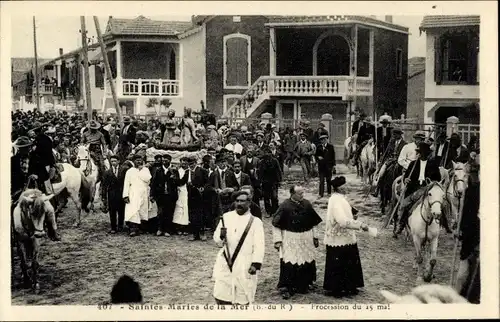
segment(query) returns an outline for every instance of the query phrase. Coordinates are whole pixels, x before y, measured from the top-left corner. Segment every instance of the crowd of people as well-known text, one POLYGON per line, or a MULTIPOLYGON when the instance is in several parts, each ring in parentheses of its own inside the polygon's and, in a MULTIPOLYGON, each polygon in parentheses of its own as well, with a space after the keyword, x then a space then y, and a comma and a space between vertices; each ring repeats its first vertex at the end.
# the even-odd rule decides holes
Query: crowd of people
MULTIPOLYGON (((316 280, 314 249, 320 243, 316 227, 322 221, 309 201, 303 198, 304 191, 301 185, 290 187, 290 198, 279 205, 278 193, 286 168, 300 163, 305 184, 314 176, 319 176, 318 197, 329 195, 324 240, 327 249, 324 288, 328 294, 338 297, 355 295, 364 284, 355 231, 369 231, 369 226, 357 220, 356 212, 342 193, 342 186, 346 184, 345 177, 335 177, 336 155, 328 133, 323 124, 313 131, 308 121, 302 121, 297 129, 282 128, 278 131, 272 122, 263 122, 257 126, 240 126, 219 122, 215 124, 195 124, 188 109, 178 124, 171 115, 165 120, 124 117, 121 127, 113 118, 94 117, 89 122, 86 115, 71 115, 65 112, 12 112, 11 194, 13 202, 26 187, 33 185, 47 194, 52 193, 51 182, 58 179, 56 163, 64 162, 78 165, 76 146, 87 143, 93 159, 99 168, 100 194, 103 211, 110 214, 110 235, 125 231, 132 237, 142 234, 153 234, 157 236, 192 235, 191 241, 207 241, 206 232, 212 231, 215 242, 221 246, 214 268, 214 296, 221 304, 253 302, 256 288, 256 273, 262 266, 264 251, 263 215, 272 218, 274 247, 279 251, 281 260, 279 286, 283 298, 288 299, 296 293, 308 293, 316 280), (156 154, 152 160, 146 157, 147 148, 184 147, 198 143, 207 152, 200 161, 194 157, 181 157, 175 165, 170 154, 156 154), (155 204, 157 211, 151 212, 151 204, 155 204), (264 203, 263 212, 260 206, 261 199, 264 203), (105 168, 106 159, 110 166, 105 168)), ((383 115, 377 129, 363 113, 351 128, 357 144, 353 159, 357 162, 360 152, 370 139, 375 139, 380 161, 375 183, 375 194, 384 175, 394 171, 403 173, 408 188, 400 212, 403 228, 408 206, 417 198, 426 179, 439 180, 439 165, 449 169, 453 161, 470 161, 471 155, 479 153, 478 142, 471 142, 468 148, 462 144, 459 136, 454 133, 447 142, 446 135, 438 134, 436 143, 419 130, 413 136, 414 142, 405 143, 402 129, 392 126, 390 117, 383 115), (415 164, 420 168, 414 173, 415 164)), ((60 240, 55 216, 48 216, 49 238, 60 240)), ((461 235, 478 242, 476 227, 468 228, 461 235)), ((460 258, 467 263, 470 272, 470 259, 477 246, 460 258)), ((66 202, 63 197, 54 200, 54 210, 66 202)), ((478 187, 479 177, 473 175, 474 181, 469 186, 478 187)))

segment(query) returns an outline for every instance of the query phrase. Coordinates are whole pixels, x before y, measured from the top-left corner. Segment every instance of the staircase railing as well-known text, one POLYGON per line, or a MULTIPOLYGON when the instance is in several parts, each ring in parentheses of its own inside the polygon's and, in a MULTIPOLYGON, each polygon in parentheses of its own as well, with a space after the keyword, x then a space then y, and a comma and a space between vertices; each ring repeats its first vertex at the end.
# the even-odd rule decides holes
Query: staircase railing
MULTIPOLYGON (((337 96, 354 95, 354 78, 350 76, 261 76, 242 94, 241 98, 231 105, 224 115, 225 117, 238 118, 245 118, 249 116, 261 105, 264 100, 268 99, 272 96, 299 96, 310 97, 337 96)), ((357 79, 357 95, 372 95, 373 80, 369 79, 357 79)))

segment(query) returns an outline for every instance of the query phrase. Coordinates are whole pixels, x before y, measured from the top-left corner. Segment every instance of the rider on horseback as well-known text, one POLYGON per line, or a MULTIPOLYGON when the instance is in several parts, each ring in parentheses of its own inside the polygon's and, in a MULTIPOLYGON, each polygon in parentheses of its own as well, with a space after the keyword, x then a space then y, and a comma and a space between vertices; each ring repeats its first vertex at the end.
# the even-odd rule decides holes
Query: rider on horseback
POLYGON ((108 150, 103 133, 99 131, 100 125, 96 120, 92 120, 88 126, 89 130, 83 133, 83 143, 89 144, 89 149, 90 155, 93 159, 96 164, 98 168, 98 175, 97 180, 100 181, 101 177, 104 173, 105 169, 103 152, 108 150))
MULTIPOLYGON (((12 207, 16 205, 19 198, 23 191, 34 186, 29 183, 35 180, 39 180, 39 176, 33 173, 28 177, 29 170, 34 168, 30 164, 33 159, 33 155, 29 156, 32 143, 27 137, 20 137, 16 142, 17 153, 11 157, 11 176, 12 180, 11 187, 11 193, 12 207)), ((47 200, 46 205, 47 211, 45 221, 47 225, 48 235, 49 238, 54 241, 60 241, 61 239, 57 230, 57 227, 54 208, 47 200)), ((37 185, 42 189, 46 188, 45 185, 37 185)), ((41 123, 35 123, 36 127, 41 126, 41 123)))
POLYGON ((353 135, 357 133, 357 141, 356 139, 357 148, 353 155, 355 165, 359 164, 358 163, 360 154, 362 150, 371 138, 375 138, 375 128, 369 121, 365 113, 361 113, 359 120, 353 123, 353 127, 352 134, 353 135))
MULTIPOLYGON (((399 207, 398 216, 400 218, 398 231, 394 234, 395 239, 404 229, 410 214, 410 207, 421 198, 425 192, 427 184, 426 179, 430 179, 432 181, 441 181, 441 176, 438 165, 434 160, 429 158, 431 151, 429 143, 425 142, 420 142, 416 150, 415 150, 418 154, 418 159, 410 163, 408 168, 404 174, 403 180, 406 187, 404 198, 399 207)), ((447 232, 451 232, 448 227, 446 217, 443 212, 441 220, 444 227, 446 228, 447 232)))
MULTIPOLYGON (((380 187, 379 183, 383 180, 385 174, 387 169, 391 167, 396 166, 401 167, 397 162, 399 156, 402 150, 406 143, 402 137, 403 131, 399 128, 393 128, 391 132, 391 138, 385 151, 380 161, 381 167, 375 180, 374 181, 373 185, 375 188, 374 196, 378 196, 378 191, 380 187)), ((402 171, 398 169, 399 175, 402 171)))

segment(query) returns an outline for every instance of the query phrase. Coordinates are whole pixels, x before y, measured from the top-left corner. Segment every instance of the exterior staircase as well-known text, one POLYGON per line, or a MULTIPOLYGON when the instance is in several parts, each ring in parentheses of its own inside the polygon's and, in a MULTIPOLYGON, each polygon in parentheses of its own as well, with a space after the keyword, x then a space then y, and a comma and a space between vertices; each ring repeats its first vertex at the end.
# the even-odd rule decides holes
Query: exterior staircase
POLYGON ((344 100, 346 96, 354 95, 365 96, 371 96, 373 92, 373 80, 364 78, 355 78, 352 76, 261 76, 242 94, 241 98, 228 108, 222 118, 241 119, 256 117, 262 113, 266 101, 280 97, 294 96, 307 97, 342 97, 344 100))

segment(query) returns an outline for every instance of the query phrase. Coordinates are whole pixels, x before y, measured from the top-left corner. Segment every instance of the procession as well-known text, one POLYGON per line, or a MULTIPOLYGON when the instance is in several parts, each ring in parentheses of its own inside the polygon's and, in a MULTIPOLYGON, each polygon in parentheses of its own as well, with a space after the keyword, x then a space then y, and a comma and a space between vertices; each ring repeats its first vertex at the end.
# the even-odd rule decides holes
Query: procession
MULTIPOLYGON (((86 121, 81 117, 54 113, 14 113, 12 169, 12 200, 19 198, 18 211, 22 211, 24 200, 43 200, 42 214, 45 218, 48 236, 53 241, 65 243, 65 228, 58 228, 58 220, 75 221, 72 226, 91 225, 96 216, 107 218, 107 234, 131 237, 145 234, 149 238, 162 238, 163 247, 169 247, 169 239, 187 237, 186 242, 208 243, 210 238, 220 247, 213 273, 215 279, 214 296, 218 303, 254 303, 258 273, 270 259, 264 258, 265 248, 275 248, 280 261, 278 288, 283 299, 290 299, 296 293, 304 294, 318 289, 316 260, 320 239, 326 247, 326 263, 323 289, 326 294, 339 298, 356 295, 364 285, 363 274, 356 236, 364 233, 376 238, 378 227, 368 225, 359 219, 359 210, 345 198, 344 186, 353 185, 337 169, 340 165, 352 180, 361 181, 350 170, 359 160, 357 149, 346 163, 336 166, 334 148, 328 141, 328 133, 322 125, 312 132, 304 120, 298 130, 275 131, 275 125, 262 123, 260 129, 250 132, 246 126, 239 127, 222 124, 194 124, 187 109, 182 124, 192 124, 193 135, 204 141, 207 147, 200 158, 186 156, 174 161, 170 155, 149 153, 169 138, 166 126, 172 122, 153 120, 147 125, 144 120, 124 118, 124 126, 120 129, 112 118, 86 121), (313 183, 318 194, 309 200, 304 198, 304 189, 313 183), (295 182, 286 179, 293 167, 302 167, 295 182), (327 213, 320 217, 315 209, 320 201, 327 204, 327 213), (272 226, 272 238, 266 240, 262 224, 272 226), (280 203, 278 192, 282 185, 289 195, 280 203), (75 216, 67 210, 74 207, 81 215, 75 216), (324 224, 324 236, 319 235, 318 226, 324 224), (79 189, 69 186, 79 180, 79 189)), ((375 197, 383 188, 385 180, 396 181, 388 175, 403 175, 404 197, 395 217, 393 238, 397 238, 407 227, 411 232, 421 230, 418 216, 413 215, 423 194, 427 219, 427 241, 436 245, 431 249, 430 268, 436 260, 437 241, 440 231, 452 233, 452 227, 463 236, 475 235, 473 213, 463 215, 460 233, 457 229, 458 214, 451 212, 457 201, 443 194, 449 188, 462 197, 466 211, 478 206, 478 169, 479 153, 478 144, 465 146, 455 133, 449 139, 441 133, 434 144, 419 130, 405 143, 401 129, 392 126, 390 117, 382 116, 377 131, 381 134, 375 143, 386 159, 381 158, 370 190, 375 197), (452 207, 446 212, 444 204, 446 199, 452 207)), ((374 126, 366 121, 366 115, 360 113, 357 132, 353 126, 353 135, 361 136, 360 147, 373 142, 374 126)), ((465 261, 478 246, 478 240, 462 237, 460 258, 465 261)), ((33 234, 43 233, 43 220, 39 219, 33 234)), ((428 282, 433 279, 419 271, 428 282)))
MULTIPOLYGON (((98 44, 86 38, 85 17, 81 17, 82 48, 58 57, 27 73, 32 102, 25 101, 11 112, 11 302, 19 305, 159 303, 209 303, 244 306, 257 303, 480 303, 480 148, 479 125, 462 123, 479 117, 479 102, 453 109, 439 102, 421 118, 404 118, 410 110, 409 94, 417 91, 410 83, 392 84, 385 95, 373 80, 374 69, 398 82, 410 75, 405 66, 389 72, 373 52, 374 33, 390 32, 408 37, 408 28, 395 24, 389 15, 383 21, 372 16, 321 16, 318 23, 306 17, 250 16, 192 16, 190 21, 161 24, 164 43, 135 43, 120 36, 157 37, 144 31, 161 25, 141 15, 133 20, 110 17, 102 37, 98 17, 94 17, 98 44), (286 27, 299 21, 317 26, 352 23, 352 33, 345 45, 343 31, 296 32, 301 37, 314 37, 312 76, 304 73, 296 63, 277 53, 291 41, 286 27), (194 60, 182 67, 179 55, 189 55, 191 37, 207 37, 200 30, 213 28, 212 21, 236 28, 233 34, 217 34, 224 45, 223 61, 213 57, 214 71, 207 62, 203 76, 181 78, 201 69, 194 60), (241 61, 235 58, 253 50, 250 38, 261 48, 277 46, 271 54, 270 73, 257 78, 241 72, 241 61), (241 34, 242 20, 271 27, 270 37, 263 40, 241 34), (357 55, 361 58, 351 66, 348 59, 357 55), (296 69, 296 76, 278 76, 296 69), (358 55, 350 52, 355 44, 358 55), (77 107, 68 107, 72 99, 77 107)), ((419 26, 424 32, 435 27, 426 15, 419 26)), ((396 49, 397 66, 402 66, 406 51, 396 49)), ((207 53, 212 43, 203 41, 207 53)), ((469 65, 468 82, 474 71, 469 65)))

